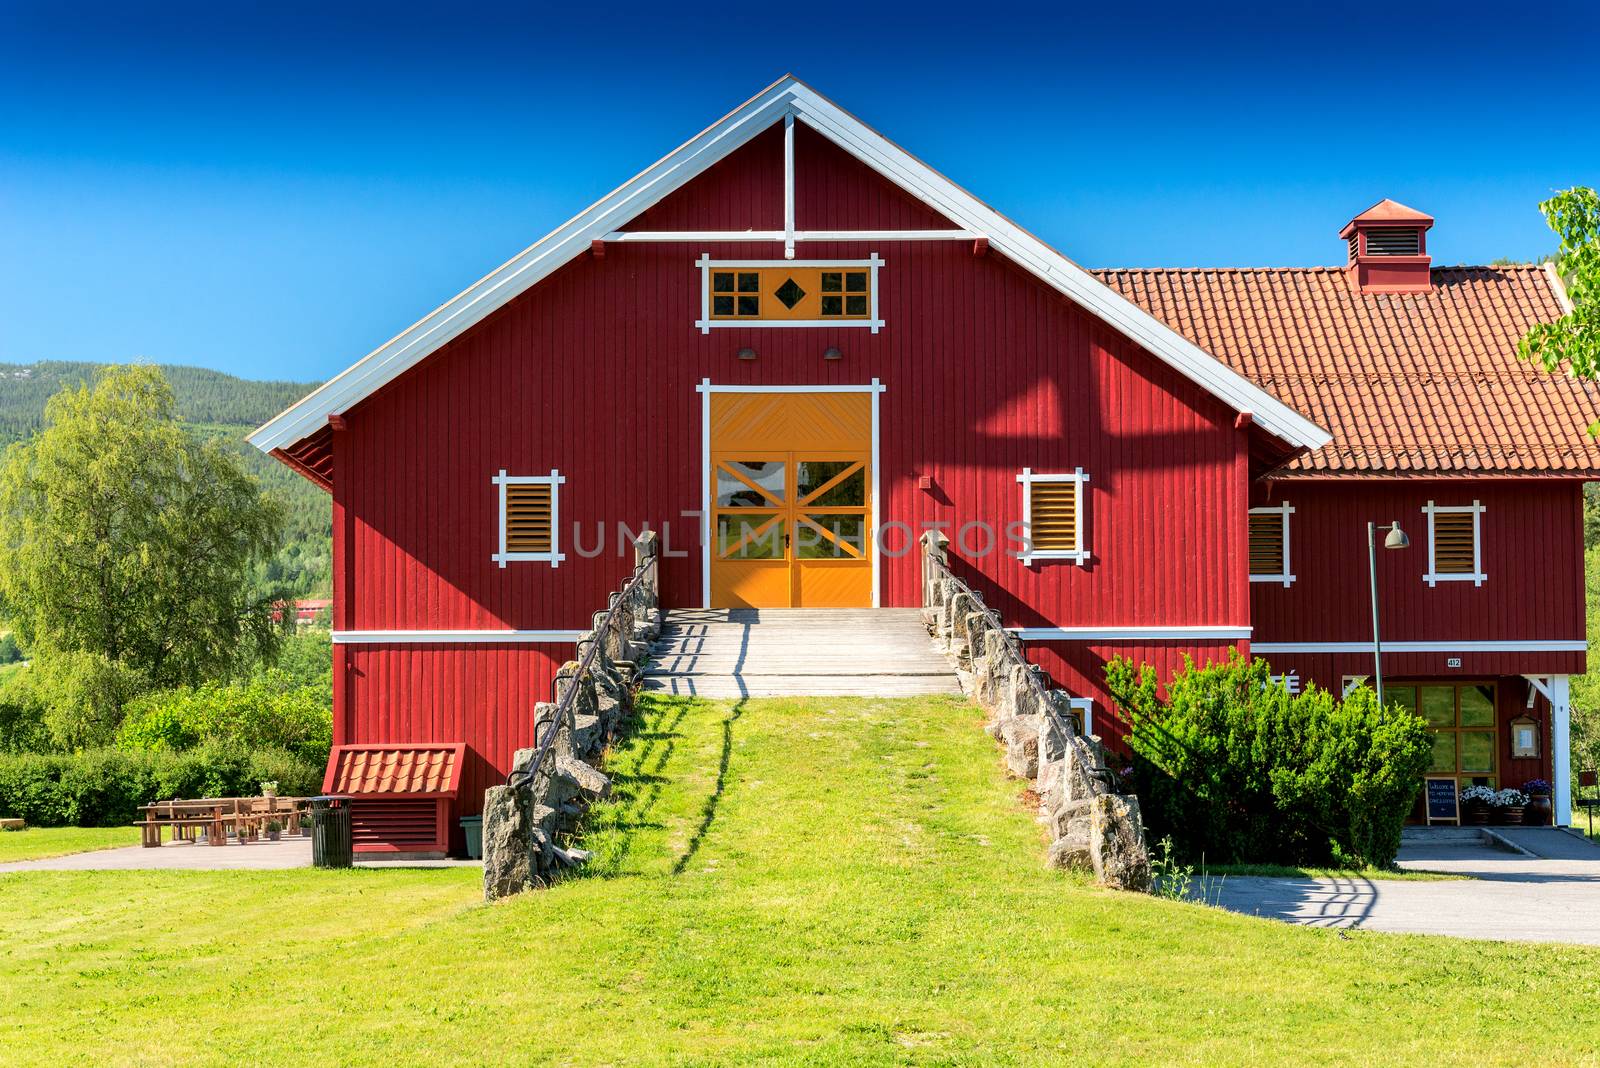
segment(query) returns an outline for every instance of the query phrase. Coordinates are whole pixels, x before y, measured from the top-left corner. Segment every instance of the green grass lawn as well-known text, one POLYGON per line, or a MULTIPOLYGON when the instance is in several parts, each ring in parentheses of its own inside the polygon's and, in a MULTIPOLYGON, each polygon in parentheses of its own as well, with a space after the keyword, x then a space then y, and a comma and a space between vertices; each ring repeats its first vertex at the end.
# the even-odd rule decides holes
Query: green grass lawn
POLYGON ((1600 840, 1600 809, 1596 813, 1596 818, 1591 820, 1588 810, 1581 808, 1575 808, 1572 814, 1571 826, 1577 830, 1596 840, 1600 840))
POLYGON ((1042 868, 1043 839, 972 707, 952 699, 711 702, 652 700, 637 731, 609 763, 619 789, 591 818, 595 860, 586 876, 494 906, 481 905, 476 869, 265 873, 32 873, 0 876, 0 1060, 10 1064, 850 1064, 1254 1063, 1387 1064, 1569 1063, 1596 1058, 1599 1046, 1600 951, 1312 930, 1088 886, 1082 878, 1042 868))
POLYGON ((50 857, 120 846, 135 845, 139 840, 139 831, 131 826, 119 827, 93 828, 66 827, 60 828, 27 828, 21 831, 0 832, 0 863, 50 857))

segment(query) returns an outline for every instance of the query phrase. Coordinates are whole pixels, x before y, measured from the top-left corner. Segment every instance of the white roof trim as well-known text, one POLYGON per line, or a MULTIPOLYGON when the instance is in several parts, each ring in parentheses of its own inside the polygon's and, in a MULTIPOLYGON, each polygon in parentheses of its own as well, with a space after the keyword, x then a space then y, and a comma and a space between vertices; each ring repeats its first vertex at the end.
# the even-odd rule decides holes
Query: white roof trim
POLYGON ((593 240, 602 238, 685 184, 790 112, 859 160, 962 227, 987 235, 991 248, 1007 256, 1238 411, 1250 411, 1258 425, 1292 445, 1316 450, 1332 439, 1328 432, 1231 369, 998 213, 793 77, 785 77, 583 212, 252 433, 247 440, 264 451, 290 445, 318 430, 331 414, 341 414, 589 248, 593 240))

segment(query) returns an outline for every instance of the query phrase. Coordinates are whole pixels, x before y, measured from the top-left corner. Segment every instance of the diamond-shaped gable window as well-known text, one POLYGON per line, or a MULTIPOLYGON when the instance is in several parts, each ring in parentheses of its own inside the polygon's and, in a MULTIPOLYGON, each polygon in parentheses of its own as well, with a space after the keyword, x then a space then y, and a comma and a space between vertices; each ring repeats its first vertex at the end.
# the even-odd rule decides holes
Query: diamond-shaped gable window
POLYGON ((774 292, 774 296, 784 304, 786 308, 792 310, 806 295, 805 291, 795 282, 793 278, 789 278, 774 292))

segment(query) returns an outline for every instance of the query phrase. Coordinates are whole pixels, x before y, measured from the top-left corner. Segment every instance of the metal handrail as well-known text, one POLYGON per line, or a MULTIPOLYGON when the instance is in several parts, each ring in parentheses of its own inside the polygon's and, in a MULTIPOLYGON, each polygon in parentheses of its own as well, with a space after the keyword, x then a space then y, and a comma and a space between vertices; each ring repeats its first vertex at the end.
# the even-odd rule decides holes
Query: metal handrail
MULTIPOLYGON (((616 616, 628 599, 645 579, 656 562, 656 556, 650 555, 638 563, 609 606, 602 620, 591 629, 594 639, 582 656, 566 690, 558 697, 555 709, 549 719, 549 727, 542 742, 537 740, 537 722, 535 723, 536 751, 528 766, 519 774, 515 768, 507 777, 507 785, 514 788, 535 778, 543 766, 565 716, 570 724, 575 726, 575 714, 573 710, 578 694, 580 680, 588 673, 604 642, 604 632, 614 627, 616 616)), ((623 636, 625 642, 630 636, 623 636)))

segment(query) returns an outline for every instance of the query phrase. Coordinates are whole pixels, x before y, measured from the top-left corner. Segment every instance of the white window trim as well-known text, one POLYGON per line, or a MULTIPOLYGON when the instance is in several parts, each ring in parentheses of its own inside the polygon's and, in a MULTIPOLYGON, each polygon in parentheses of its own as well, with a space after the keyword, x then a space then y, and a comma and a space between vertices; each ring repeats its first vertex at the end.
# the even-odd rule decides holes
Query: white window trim
POLYGON ((866 260, 711 260, 709 253, 703 253, 695 263, 701 272, 700 318, 694 323, 703 335, 716 328, 778 328, 785 327, 808 328, 828 327, 837 328, 869 328, 875 335, 885 326, 879 311, 879 269, 885 261, 874 251, 866 260), (711 273, 713 269, 737 269, 796 268, 865 268, 870 272, 869 285, 870 312, 867 319, 827 319, 805 320, 750 319, 713 319, 711 313, 711 273))
POLYGON ((1082 737, 1093 737, 1093 714, 1094 702, 1092 698, 1080 697, 1069 698, 1070 707, 1080 715, 1080 728, 1082 737))
POLYGON ((502 468, 492 480, 497 489, 498 503, 498 551, 491 557, 502 569, 510 562, 546 562, 556 568, 565 557, 559 550, 559 511, 560 487, 566 480, 553 468, 548 475, 530 476, 512 476, 502 468), (507 485, 545 484, 551 486, 551 550, 547 552, 507 552, 507 485))
POLYGON ((1276 582, 1285 587, 1292 585, 1296 578, 1292 571, 1290 560, 1290 517, 1296 510, 1286 501, 1274 506, 1253 507, 1248 510, 1250 515, 1261 514, 1281 514, 1281 529, 1282 543, 1281 550, 1282 572, 1274 574, 1260 574, 1250 573, 1249 582, 1276 582))
POLYGON ((1431 588, 1440 582, 1453 581, 1472 581, 1475 586, 1481 586, 1487 580, 1483 570, 1481 554, 1481 518, 1486 508, 1476 498, 1471 505, 1451 506, 1440 506, 1430 499, 1421 510, 1427 518, 1428 569, 1422 580, 1431 588), (1435 541, 1435 514, 1457 514, 1471 513, 1473 517, 1473 572, 1468 574, 1436 574, 1435 541))
POLYGON ((1341 680, 1341 699, 1347 698, 1358 688, 1364 685, 1370 676, 1363 674, 1357 675, 1342 675, 1341 680))
POLYGON ((1036 561, 1067 561, 1082 565, 1088 562, 1092 557, 1086 538, 1084 517, 1087 509, 1086 484, 1090 479, 1080 466, 1070 473, 1043 474, 1033 472, 1031 468, 1025 468, 1015 477, 1023 490, 1023 528, 1027 542, 1019 557, 1024 565, 1030 565, 1036 561), (1031 486, 1038 482, 1076 482, 1075 537, 1076 550, 1033 550, 1031 540, 1031 486))

